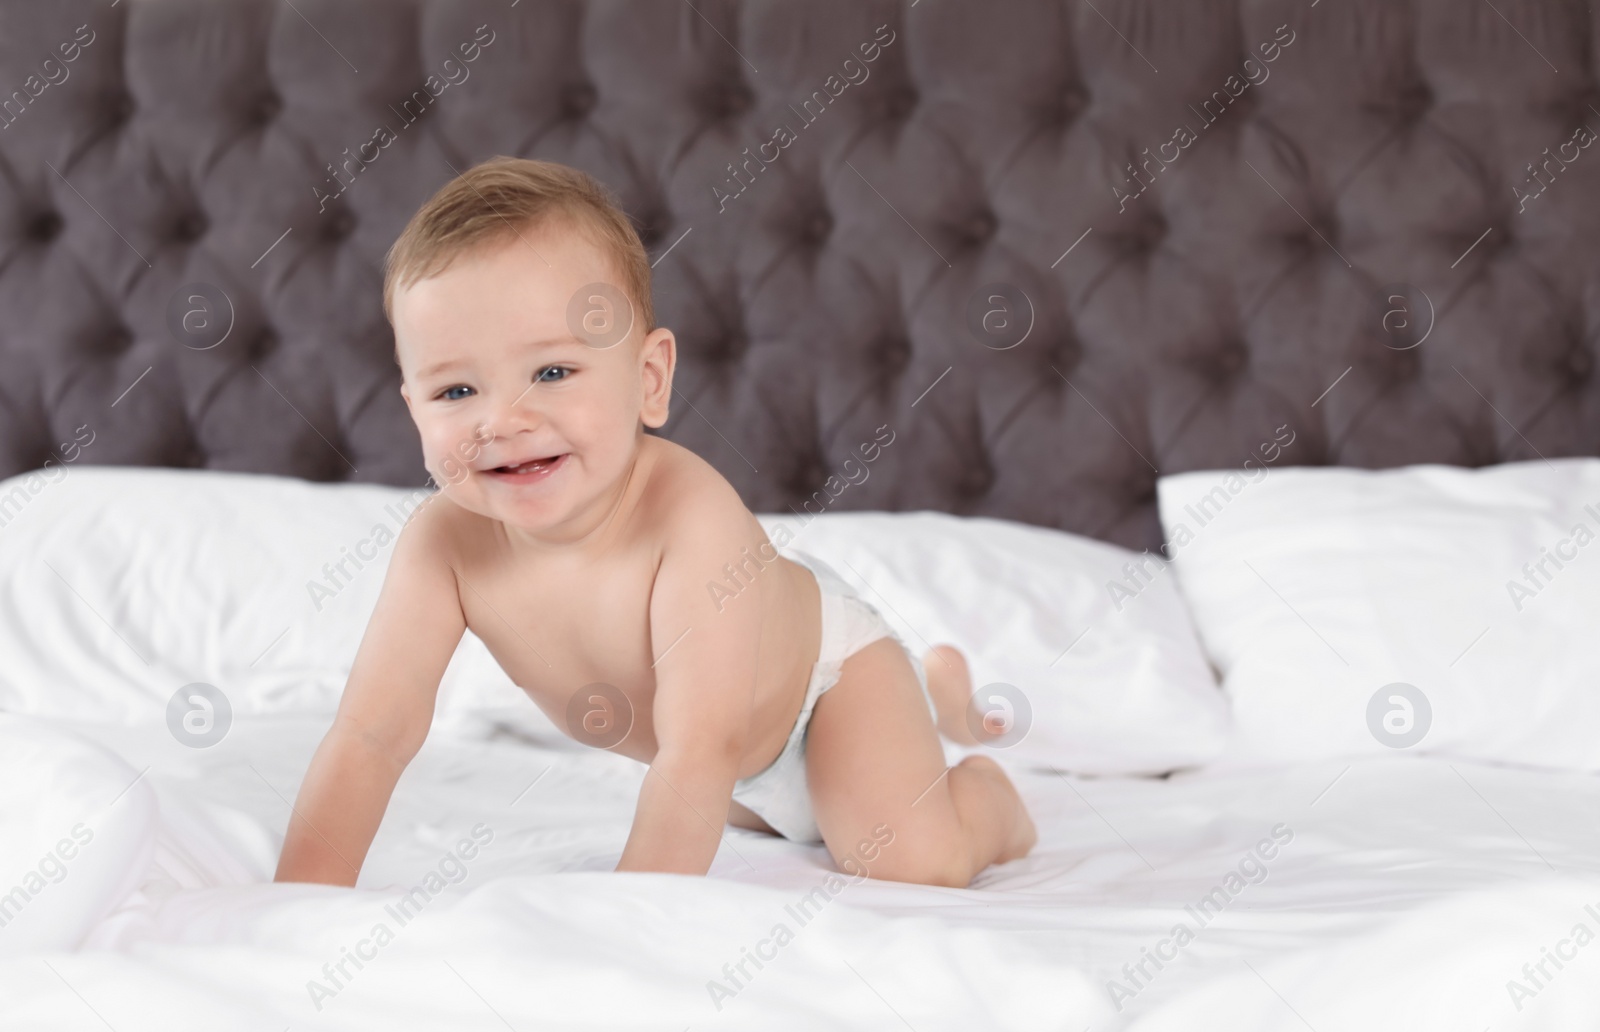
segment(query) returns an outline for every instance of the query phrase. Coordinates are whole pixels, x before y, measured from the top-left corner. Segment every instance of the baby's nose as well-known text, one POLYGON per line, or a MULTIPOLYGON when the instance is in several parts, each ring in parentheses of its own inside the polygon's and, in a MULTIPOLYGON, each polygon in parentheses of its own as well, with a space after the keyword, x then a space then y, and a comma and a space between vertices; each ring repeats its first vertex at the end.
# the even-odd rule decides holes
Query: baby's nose
POLYGON ((488 430, 499 436, 506 436, 519 430, 541 425, 545 417, 535 402, 534 385, 530 383, 517 394, 502 393, 498 402, 491 405, 491 414, 486 426, 488 430))

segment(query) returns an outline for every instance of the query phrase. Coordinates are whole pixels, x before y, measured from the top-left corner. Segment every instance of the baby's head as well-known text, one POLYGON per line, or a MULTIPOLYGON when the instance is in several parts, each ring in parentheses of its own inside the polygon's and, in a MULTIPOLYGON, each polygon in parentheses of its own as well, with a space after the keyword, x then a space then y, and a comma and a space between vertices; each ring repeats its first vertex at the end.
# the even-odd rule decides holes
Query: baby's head
POLYGON ((633 226, 594 178, 557 163, 502 157, 480 164, 445 184, 413 217, 386 256, 384 308, 394 329, 404 398, 421 437, 425 465, 446 495, 465 508, 533 532, 580 532, 615 501, 636 457, 644 427, 660 427, 667 418, 676 346, 671 330, 654 327, 648 256, 633 226))

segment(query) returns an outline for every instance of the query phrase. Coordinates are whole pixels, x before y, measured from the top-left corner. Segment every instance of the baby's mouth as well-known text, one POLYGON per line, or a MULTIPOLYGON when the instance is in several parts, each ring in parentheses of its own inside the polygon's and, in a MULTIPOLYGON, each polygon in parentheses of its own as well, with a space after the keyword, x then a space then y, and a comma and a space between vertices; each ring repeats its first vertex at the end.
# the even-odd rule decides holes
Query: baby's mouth
POLYGON ((538 458, 517 464, 492 468, 484 472, 498 479, 517 482, 528 482, 543 478, 562 466, 569 452, 557 455, 538 458))

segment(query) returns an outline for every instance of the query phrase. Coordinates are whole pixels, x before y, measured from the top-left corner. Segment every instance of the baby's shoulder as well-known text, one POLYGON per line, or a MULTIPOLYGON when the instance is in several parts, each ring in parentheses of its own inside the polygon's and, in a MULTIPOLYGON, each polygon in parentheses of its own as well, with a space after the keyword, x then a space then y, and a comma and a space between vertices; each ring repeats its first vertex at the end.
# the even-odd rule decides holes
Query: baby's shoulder
POLYGON ((688 540, 726 540, 725 535, 732 533, 744 537, 755 520, 732 484, 708 462, 687 448, 662 438, 647 436, 652 455, 650 481, 640 501, 643 514, 665 543, 688 540))
POLYGON ((400 541, 411 551, 446 558, 454 563, 474 550, 474 543, 486 537, 488 526, 484 518, 463 508, 442 491, 437 489, 422 499, 408 515, 400 535, 400 541))
POLYGON ((735 488, 717 469, 693 451, 663 438, 647 436, 648 446, 653 453, 650 480, 644 498, 658 517, 667 518, 686 513, 702 516, 720 511, 739 513, 747 511, 735 488))

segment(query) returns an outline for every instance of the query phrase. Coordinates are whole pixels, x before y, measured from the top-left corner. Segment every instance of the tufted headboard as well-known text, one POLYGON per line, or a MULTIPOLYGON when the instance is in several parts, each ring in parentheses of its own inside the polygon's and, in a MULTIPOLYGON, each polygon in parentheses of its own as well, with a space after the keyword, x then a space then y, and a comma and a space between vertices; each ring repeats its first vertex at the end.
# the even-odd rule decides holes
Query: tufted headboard
POLYGON ((413 210, 454 173, 498 153, 556 160, 591 171, 614 190, 653 254, 657 318, 679 336, 680 368, 673 417, 661 432, 710 459, 757 511, 925 508, 1026 520, 1144 548, 1160 542, 1153 491, 1158 474, 1255 463, 1384 466, 1428 462, 1472 465, 1597 452, 1600 390, 1592 370, 1600 310, 1600 118, 1593 64, 1600 24, 1580 0, 859 0, 554 2, 550 0, 0 0, 0 477, 62 461, 199 467, 407 485, 426 481, 380 304, 381 259, 413 210))

